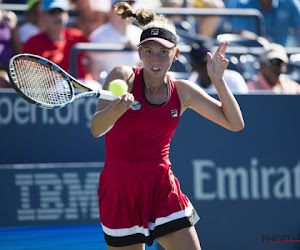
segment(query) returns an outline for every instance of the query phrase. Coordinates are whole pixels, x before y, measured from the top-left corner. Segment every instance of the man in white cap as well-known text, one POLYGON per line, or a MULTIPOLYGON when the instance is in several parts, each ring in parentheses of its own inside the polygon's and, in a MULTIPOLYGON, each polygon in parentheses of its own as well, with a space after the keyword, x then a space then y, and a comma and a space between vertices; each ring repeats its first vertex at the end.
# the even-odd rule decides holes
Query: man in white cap
POLYGON ((284 77, 284 72, 285 73, 287 69, 288 57, 286 52, 283 46, 275 43, 271 43, 269 48, 266 49, 262 54, 260 58, 260 72, 258 73, 257 80, 250 80, 247 82, 249 90, 253 92, 254 91, 262 90, 269 91, 279 94, 300 94, 300 84, 288 78, 284 77))
MULTIPOLYGON (((123 45, 128 49, 128 51, 103 53, 93 53, 92 57, 91 70, 94 79, 97 80, 100 78, 100 75, 105 75, 106 72, 110 72, 115 66, 124 64, 130 66, 137 66, 141 63, 138 55, 136 46, 139 42, 139 37, 142 32, 141 28, 133 24, 131 19, 124 21, 118 16, 114 13, 114 5, 123 1, 118 0, 111 0, 111 7, 108 18, 108 22, 97 29, 90 35, 91 42, 104 44, 123 45)), ((124 1, 128 3, 134 7, 137 1, 134 0, 124 1)))

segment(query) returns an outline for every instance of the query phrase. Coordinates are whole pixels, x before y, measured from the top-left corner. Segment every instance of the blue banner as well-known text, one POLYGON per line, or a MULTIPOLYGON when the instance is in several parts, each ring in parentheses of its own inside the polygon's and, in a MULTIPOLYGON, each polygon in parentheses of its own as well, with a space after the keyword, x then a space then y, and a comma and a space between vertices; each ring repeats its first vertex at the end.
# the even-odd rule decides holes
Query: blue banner
MULTIPOLYGON (((300 110, 300 96, 270 95, 236 95, 245 119, 245 129, 236 133, 227 130, 203 118, 192 111, 188 111, 182 116, 171 145, 170 157, 173 165, 172 169, 179 180, 183 191, 190 199, 200 216, 200 220, 196 227, 203 249, 257 250, 262 249, 300 249, 300 110)), ((105 159, 104 138, 93 138, 89 130, 90 121, 98 100, 89 98, 80 100, 61 110, 45 110, 29 104, 12 91, 0 91, 0 98, 0 181, 2 197, 8 197, 0 207, 1 226, 9 226, 43 224, 72 224, 99 223, 97 207, 97 191, 98 179, 105 159)))

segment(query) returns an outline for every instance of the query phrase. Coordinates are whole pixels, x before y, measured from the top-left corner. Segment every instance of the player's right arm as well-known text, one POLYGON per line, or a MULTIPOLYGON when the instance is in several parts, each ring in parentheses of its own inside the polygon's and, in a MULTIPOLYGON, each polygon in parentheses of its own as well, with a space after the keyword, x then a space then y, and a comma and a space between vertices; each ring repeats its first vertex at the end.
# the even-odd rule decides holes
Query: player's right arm
MULTIPOLYGON (((133 95, 127 92, 126 94, 118 98, 114 101, 110 101, 99 99, 96 111, 93 116, 91 122, 91 127, 90 125, 91 132, 94 137, 99 137, 103 135, 109 131, 113 126, 118 119, 130 108, 133 103, 134 99, 133 95)), ((114 68, 108 76, 103 87, 106 91, 110 82, 115 79, 121 79, 127 82, 129 86, 129 92, 132 88, 133 79, 131 77, 134 73, 132 67, 121 66, 117 66, 119 67, 114 68)))

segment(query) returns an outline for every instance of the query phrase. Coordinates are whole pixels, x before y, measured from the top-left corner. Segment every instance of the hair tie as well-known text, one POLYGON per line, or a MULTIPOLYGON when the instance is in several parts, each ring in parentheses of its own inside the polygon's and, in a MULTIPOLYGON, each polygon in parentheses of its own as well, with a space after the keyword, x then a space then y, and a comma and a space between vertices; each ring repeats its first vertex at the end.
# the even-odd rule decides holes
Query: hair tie
POLYGON ((136 18, 136 14, 134 13, 133 12, 132 17, 136 18))

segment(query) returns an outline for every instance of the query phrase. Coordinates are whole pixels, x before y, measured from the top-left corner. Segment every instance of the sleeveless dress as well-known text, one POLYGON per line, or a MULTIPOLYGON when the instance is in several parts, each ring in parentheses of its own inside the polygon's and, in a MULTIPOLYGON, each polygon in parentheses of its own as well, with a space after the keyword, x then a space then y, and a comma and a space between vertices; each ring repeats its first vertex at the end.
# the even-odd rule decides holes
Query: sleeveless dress
POLYGON ((107 244, 111 246, 118 247, 141 243, 152 244, 154 239, 167 234, 195 224, 199 219, 198 215, 187 197, 181 192, 179 183, 171 170, 171 163, 169 159, 170 142, 177 127, 179 121, 181 104, 176 88, 172 80, 168 77, 168 97, 165 103, 159 105, 155 105, 148 102, 144 94, 144 83, 141 68, 136 68, 134 84, 132 92, 136 101, 136 105, 119 118, 112 128, 105 136, 106 158, 104 167, 100 177, 100 183, 98 192, 100 217, 107 244))

